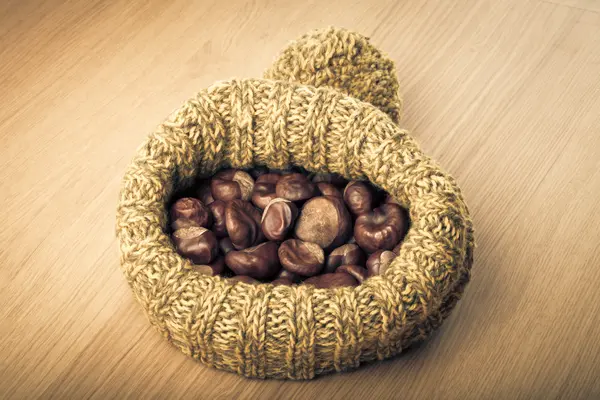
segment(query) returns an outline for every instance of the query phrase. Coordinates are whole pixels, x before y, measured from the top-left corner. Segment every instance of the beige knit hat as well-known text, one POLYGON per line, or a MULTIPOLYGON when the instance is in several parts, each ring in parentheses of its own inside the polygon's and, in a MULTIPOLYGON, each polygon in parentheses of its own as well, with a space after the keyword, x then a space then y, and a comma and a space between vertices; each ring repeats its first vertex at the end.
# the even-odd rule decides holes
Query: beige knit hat
POLYGON ((396 124, 401 117, 402 102, 398 94, 399 86, 393 61, 370 43, 369 39, 358 33, 342 29, 330 27, 326 29, 309 32, 290 44, 281 54, 264 76, 269 79, 281 80, 319 87, 331 87, 343 93, 374 105, 389 115, 396 124))
POLYGON ((174 345, 205 364, 251 377, 309 379, 318 374, 358 367, 359 363, 387 358, 425 337, 438 327, 456 303, 469 279, 474 243, 472 222, 457 183, 421 151, 409 134, 395 125, 401 110, 393 64, 359 34, 331 28, 304 36, 287 48, 266 75, 274 79, 250 79, 221 82, 199 92, 153 132, 138 151, 124 177, 117 213, 117 228, 123 272, 152 324, 174 345), (291 286, 253 285, 200 274, 188 260, 178 256, 167 233, 167 204, 174 191, 188 186, 197 174, 210 175, 222 167, 246 168, 262 164, 276 169, 298 164, 312 171, 339 173, 350 179, 366 179, 383 188, 409 209, 412 224, 399 253, 383 276, 372 277, 356 288, 317 289, 306 285, 291 286))

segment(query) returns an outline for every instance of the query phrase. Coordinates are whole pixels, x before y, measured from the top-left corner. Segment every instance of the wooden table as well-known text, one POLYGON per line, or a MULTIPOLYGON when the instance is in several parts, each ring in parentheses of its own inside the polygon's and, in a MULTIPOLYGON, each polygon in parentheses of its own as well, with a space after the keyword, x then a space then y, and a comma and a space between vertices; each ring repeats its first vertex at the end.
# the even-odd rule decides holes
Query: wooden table
POLYGON ((418 398, 469 399, 486 398, 587 399, 600 397, 600 0, 432 1, 264 1, 4 0, 0 6, 0 233, 0 398, 158 397, 235 398, 418 398), (403 125, 413 132, 423 148, 459 180, 472 211, 478 244, 472 280, 460 304, 439 332, 422 345, 390 361, 367 366, 352 373, 330 375, 311 382, 258 381, 208 369, 179 353, 151 328, 120 272, 114 228, 117 197, 122 175, 137 146, 169 112, 211 82, 236 76, 257 78, 288 41, 309 30, 334 24, 364 33, 395 59, 406 105, 403 125))

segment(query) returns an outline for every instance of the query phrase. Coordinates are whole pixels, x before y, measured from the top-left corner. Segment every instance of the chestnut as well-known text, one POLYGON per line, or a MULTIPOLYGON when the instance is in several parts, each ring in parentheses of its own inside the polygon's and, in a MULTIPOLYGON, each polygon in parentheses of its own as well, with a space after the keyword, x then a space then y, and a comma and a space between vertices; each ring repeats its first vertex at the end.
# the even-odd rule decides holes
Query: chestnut
POLYGON ((172 206, 170 211, 171 227, 174 231, 182 228, 195 227, 193 226, 208 228, 212 223, 212 216, 207 207, 198 199, 189 197, 185 197, 177 200, 172 206))
POLYGON ((282 279, 289 280, 295 283, 299 281, 300 277, 296 274, 285 269, 281 269, 277 276, 276 275, 276 279, 282 279))
POLYGON ((276 198, 277 198, 276 191, 276 185, 279 180, 281 176, 278 174, 273 173, 270 173, 259 176, 255 183, 251 198, 254 205, 262 209, 263 209, 267 206, 269 202, 276 198))
POLYGON ((285 285, 289 286, 293 284, 294 283, 291 279, 284 277, 280 277, 282 278, 277 278, 270 282, 274 285, 277 286, 281 285, 285 285))
POLYGON ((267 205, 262 215, 261 226, 264 236, 269 240, 276 241, 280 241, 284 240, 294 223, 298 215, 298 209, 295 204, 288 200, 280 198, 276 198, 267 205))
POLYGON ((199 199, 203 204, 207 206, 214 201, 211 190, 209 182, 202 182, 197 188, 195 191, 195 197, 199 199))
POLYGON ((280 269, 280 265, 278 257, 278 245, 274 242, 266 242, 243 250, 231 251, 225 256, 225 262, 230 269, 237 275, 246 275, 256 279, 269 279, 276 275, 280 269))
POLYGON ((257 280, 249 276, 241 275, 237 275, 230 278, 228 279, 235 281, 243 282, 249 284, 257 284, 261 283, 257 280))
POLYGON ((332 184, 338 186, 344 186, 347 184, 347 180, 341 176, 337 174, 333 173, 316 173, 312 178, 312 182, 315 183, 324 182, 332 184))
POLYGON ((365 259, 365 254, 359 246, 355 244, 345 244, 333 250, 328 256, 325 271, 327 273, 333 273, 340 265, 364 265, 365 259))
POLYGON ((359 282, 351 275, 347 273, 343 272, 335 273, 328 273, 314 276, 305 280, 303 283, 315 286, 315 288, 328 288, 354 286, 358 286, 359 282))
POLYGON ((226 229, 229 236, 234 247, 239 250, 258 244, 263 238, 263 236, 260 225, 261 216, 260 211, 255 208, 251 203, 241 200, 234 200, 227 203, 225 210, 225 217, 226 229))
POLYGON ((193 265, 192 270, 202 275, 214 276, 217 275, 211 267, 207 265, 193 265))
POLYGON ((370 187, 365 182, 359 181, 351 181, 344 190, 343 197, 349 210, 355 215, 358 215, 369 212, 373 209, 373 195, 370 187))
POLYGON ((276 191, 277 197, 283 198, 292 201, 301 201, 306 200, 314 196, 316 192, 316 187, 314 183, 310 182, 306 176, 300 173, 290 173, 290 174, 282 176, 278 181, 276 185, 276 191))
POLYGON ((224 257, 217 257, 212 263, 204 265, 194 265, 191 269, 202 274, 213 276, 219 275, 224 272, 226 266, 225 265, 224 257))
POLYGON ((359 265, 343 265, 337 268, 336 273, 346 273, 352 276, 361 284, 368 276, 368 271, 363 266, 359 265))
POLYGON ((342 200, 336 197, 324 196, 319 196, 311 199, 306 202, 302 208, 296 223, 294 232, 296 237, 304 241, 316 243, 322 248, 327 251, 335 248, 346 242, 350 237, 352 233, 352 219, 342 200))
POLYGON ((368 272, 368 276, 380 275, 383 274, 396 256, 394 252, 387 250, 378 250, 369 256, 367 260, 366 265, 368 272))
POLYGON ((355 222, 354 231, 354 236, 358 245, 368 253, 372 253, 378 250, 391 250, 402 240, 407 231, 407 215, 404 209, 396 204, 385 204, 370 212, 359 215, 355 222))
POLYGON ((216 237, 212 231, 202 227, 190 227, 177 230, 173 234, 173 241, 178 253, 183 256, 190 259, 194 264, 205 265, 211 262, 218 255, 218 245, 216 237))
POLYGON ((284 269, 301 276, 307 277, 316 275, 322 270, 324 263, 324 254, 323 250, 318 244, 304 241, 297 239, 289 239, 282 243, 278 251, 279 261, 284 269))
POLYGON ((211 213, 213 222, 212 229, 216 236, 220 238, 227 236, 227 232, 225 220, 225 215, 226 203, 220 200, 216 200, 208 205, 208 207, 211 213))
POLYGON ((237 199, 250 200, 254 185, 254 180, 247 172, 240 170, 228 169, 218 172, 213 178, 211 182, 211 190, 213 198, 216 200, 228 201, 237 199))
POLYGON ((222 254, 225 255, 229 252, 235 249, 229 237, 225 237, 219 241, 219 248, 222 254))
POLYGON ((265 183, 272 184, 276 185, 279 180, 282 176, 278 173, 270 172, 260 176, 256 179, 255 184, 260 183, 265 183))
POLYGON ((399 202, 393 197, 388 193, 387 192, 384 199, 384 203, 387 204, 396 204, 401 206, 400 202, 399 202))
POLYGON ((225 260, 223 256, 219 256, 209 264, 207 264, 213 271, 214 275, 218 275, 223 273, 226 269, 225 260))
POLYGON ((324 182, 320 182, 316 184, 317 188, 321 195, 326 196, 331 196, 341 198, 343 198, 343 194, 341 190, 336 186, 330 183, 324 182))

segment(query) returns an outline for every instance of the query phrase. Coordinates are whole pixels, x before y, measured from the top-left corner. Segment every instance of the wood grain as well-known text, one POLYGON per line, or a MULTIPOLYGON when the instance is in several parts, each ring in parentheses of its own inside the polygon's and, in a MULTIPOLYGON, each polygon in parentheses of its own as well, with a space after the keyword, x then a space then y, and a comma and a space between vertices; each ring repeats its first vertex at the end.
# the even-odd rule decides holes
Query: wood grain
POLYGON ((600 211, 600 15, 597 1, 383 1, 199 1, 5 0, 0 6, 0 229, 0 395, 4 398, 160 397, 235 398, 544 398, 600 398, 600 211), (311 29, 333 24, 367 34, 396 61, 406 106, 403 125, 412 131, 425 150, 458 179, 474 216, 478 243, 472 281, 457 309, 439 332, 422 345, 390 361, 366 366, 355 372, 328 376, 309 382, 256 381, 208 369, 181 355, 150 327, 119 270, 114 228, 115 208, 120 179, 138 144, 165 116, 196 91, 219 79, 260 76, 286 42, 311 29))
POLYGON ((577 8, 583 10, 593 11, 600 12, 600 0, 546 0, 552 3, 564 5, 570 7, 577 8))

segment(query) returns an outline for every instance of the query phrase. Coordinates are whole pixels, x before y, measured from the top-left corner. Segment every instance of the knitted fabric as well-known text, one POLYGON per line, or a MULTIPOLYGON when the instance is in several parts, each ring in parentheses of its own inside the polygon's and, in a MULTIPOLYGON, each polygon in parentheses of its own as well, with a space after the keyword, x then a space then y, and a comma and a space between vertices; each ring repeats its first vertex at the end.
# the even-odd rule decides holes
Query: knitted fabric
POLYGON ((327 87, 317 87, 282 81, 246 79, 218 83, 198 93, 156 129, 139 149, 124 178, 117 213, 117 235, 119 240, 122 269, 137 299, 145 310, 151 323, 172 343, 185 353, 207 365, 252 377, 310 379, 318 374, 355 368, 361 363, 391 357, 411 344, 424 338, 441 323, 456 303, 469 279, 474 243, 471 220, 460 190, 453 179, 422 153, 415 141, 379 108, 327 87), (168 218, 166 206, 175 190, 189 186, 197 175, 209 176, 223 167, 248 168, 255 164, 279 169, 298 164, 312 171, 338 173, 350 179, 367 179, 386 190, 409 209, 412 224, 398 254, 384 275, 370 278, 356 288, 317 289, 308 285, 287 286, 253 285, 200 274, 189 261, 178 255, 167 233, 168 218))
POLYGON ((299 83, 318 87, 323 86, 331 87, 356 98, 374 105, 389 115, 395 123, 401 118, 402 102, 398 95, 399 86, 393 61, 370 43, 368 38, 358 33, 339 28, 330 28, 312 31, 302 36, 288 46, 265 74, 265 78, 299 83))

